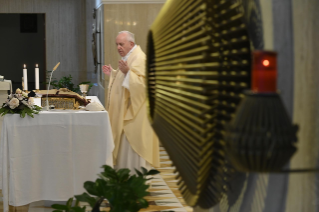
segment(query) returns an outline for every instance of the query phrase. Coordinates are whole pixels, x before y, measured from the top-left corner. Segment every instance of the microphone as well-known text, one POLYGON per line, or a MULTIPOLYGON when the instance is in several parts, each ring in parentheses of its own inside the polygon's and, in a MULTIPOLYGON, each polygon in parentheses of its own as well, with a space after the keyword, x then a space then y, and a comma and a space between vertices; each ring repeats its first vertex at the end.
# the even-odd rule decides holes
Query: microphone
POLYGON ((60 64, 60 63, 59 61, 53 69, 51 73, 51 74, 48 87, 47 92, 46 105, 46 109, 48 112, 49 108, 48 95, 48 94, 50 86, 50 84, 53 72, 57 69, 60 64))

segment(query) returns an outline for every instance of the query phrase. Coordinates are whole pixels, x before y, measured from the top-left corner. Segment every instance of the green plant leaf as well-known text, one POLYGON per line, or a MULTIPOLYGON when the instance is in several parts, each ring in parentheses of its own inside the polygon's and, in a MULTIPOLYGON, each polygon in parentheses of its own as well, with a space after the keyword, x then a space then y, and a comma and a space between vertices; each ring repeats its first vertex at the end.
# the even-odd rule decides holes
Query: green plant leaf
POLYGON ((86 181, 84 184, 84 187, 88 193, 95 196, 99 196, 99 194, 97 190, 96 191, 96 187, 95 182, 90 181, 86 181))
POLYGON ((75 197, 78 201, 82 202, 86 202, 90 204, 89 205, 93 208, 96 202, 96 199, 95 198, 90 196, 86 193, 81 194, 83 195, 75 195, 75 197))
POLYGON ((105 165, 101 167, 104 168, 104 172, 99 173, 101 174, 107 178, 109 178, 111 180, 118 180, 118 177, 115 170, 111 167, 107 165, 105 165))
POLYGON ((106 182, 110 181, 109 180, 109 178, 104 176, 105 175, 99 174, 98 175, 99 177, 106 182))
POLYGON ((118 175, 120 183, 121 182, 126 181, 129 177, 130 170, 128 169, 121 169, 117 171, 117 175, 118 175))
POLYGON ((155 175, 160 173, 158 170, 154 169, 150 170, 149 170, 146 175, 155 175))
POLYGON ((147 208, 149 205, 147 201, 144 199, 142 198, 138 200, 140 204, 142 207, 143 208, 147 208))
POLYGON ((142 167, 141 168, 144 176, 145 175, 146 175, 148 171, 146 168, 142 167))
POLYGON ((69 199, 66 204, 67 207, 70 208, 72 207, 73 199, 73 197, 69 198, 69 199))
POLYGON ((135 169, 135 171, 138 175, 138 176, 142 177, 143 176, 142 172, 138 171, 140 170, 135 169))
POLYGON ((68 210, 69 209, 68 206, 64 205, 56 204, 54 204, 50 206, 54 209, 63 210, 68 210))
MULTIPOLYGON (((50 87, 51 85, 52 87, 53 88, 58 89, 62 88, 66 88, 74 92, 75 92, 79 93, 80 91, 79 86, 76 87, 72 81, 72 75, 68 75, 70 76, 64 76, 57 80, 54 78, 51 79, 50 87)), ((50 76, 52 71, 48 71, 48 72, 47 76, 50 76)), ((49 77, 47 77, 47 81, 45 84, 49 84, 48 81, 49 81, 49 77)), ((86 84, 88 84, 87 82, 86 84)), ((93 84, 92 85, 93 87, 93 84)))
POLYGON ((76 212, 85 212, 86 211, 86 207, 85 206, 81 208, 82 207, 76 206, 74 207, 73 208, 72 206, 71 211, 76 212))
POLYGON ((32 109, 31 109, 27 107, 26 106, 24 110, 26 111, 27 115, 28 115, 33 118, 34 118, 32 109))
POLYGON ((33 106, 36 111, 40 111, 42 108, 36 105, 33 106))
POLYGON ((20 117, 24 118, 26 113, 25 109, 24 111, 23 109, 20 114, 20 117))
POLYGON ((63 212, 63 210, 54 210, 51 212, 63 212))
POLYGON ((106 198, 108 198, 112 195, 113 191, 112 193, 113 186, 109 186, 108 184, 109 183, 102 179, 97 179, 95 183, 96 189, 97 192, 99 197, 104 196, 106 198))
POLYGON ((3 112, 1 110, 2 116, 3 116, 7 114, 10 110, 5 109, 3 112))
POLYGON ((80 205, 80 201, 76 199, 75 206, 79 206, 80 205))

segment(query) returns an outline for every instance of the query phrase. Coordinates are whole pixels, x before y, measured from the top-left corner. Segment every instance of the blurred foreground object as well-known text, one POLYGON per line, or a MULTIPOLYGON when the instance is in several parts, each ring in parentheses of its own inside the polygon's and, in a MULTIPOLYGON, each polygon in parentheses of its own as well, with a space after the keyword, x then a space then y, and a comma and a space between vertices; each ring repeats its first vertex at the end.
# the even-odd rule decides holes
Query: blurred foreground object
POLYGON ((192 0, 186 1, 168 0, 150 29, 148 37, 147 66, 147 83, 149 113, 150 119, 154 129, 161 141, 176 169, 179 188, 187 204, 191 206, 199 206, 203 208, 210 208, 218 203, 223 195, 228 191, 230 179, 235 169, 246 172, 294 172, 317 171, 312 169, 286 170, 281 170, 295 152, 297 126, 292 125, 277 91, 276 84, 277 75, 276 52, 254 51, 255 48, 264 49, 260 10, 252 8, 249 1, 227 0, 192 0), (252 63, 252 51, 254 58, 252 63))
POLYGON ((149 114, 153 127, 170 157, 178 172, 179 187, 187 204, 191 206, 198 205, 203 208, 209 208, 217 204, 227 189, 227 182, 230 175, 226 160, 225 143, 223 139, 226 123, 230 121, 243 95, 243 90, 250 88, 251 56, 251 45, 244 20, 243 7, 241 1, 225 0, 190 0, 186 1, 168 0, 165 4, 152 26, 148 36, 147 69, 149 114))

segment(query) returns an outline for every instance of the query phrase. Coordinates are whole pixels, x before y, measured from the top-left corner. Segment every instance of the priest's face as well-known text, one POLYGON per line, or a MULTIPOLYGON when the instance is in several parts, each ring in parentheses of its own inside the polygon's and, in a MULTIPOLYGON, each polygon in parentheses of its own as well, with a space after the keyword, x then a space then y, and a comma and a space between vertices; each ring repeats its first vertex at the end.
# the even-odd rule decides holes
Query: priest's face
POLYGON ((122 33, 118 35, 116 39, 116 43, 118 52, 122 58, 123 57, 134 47, 134 42, 128 41, 127 36, 127 34, 123 33, 122 33))

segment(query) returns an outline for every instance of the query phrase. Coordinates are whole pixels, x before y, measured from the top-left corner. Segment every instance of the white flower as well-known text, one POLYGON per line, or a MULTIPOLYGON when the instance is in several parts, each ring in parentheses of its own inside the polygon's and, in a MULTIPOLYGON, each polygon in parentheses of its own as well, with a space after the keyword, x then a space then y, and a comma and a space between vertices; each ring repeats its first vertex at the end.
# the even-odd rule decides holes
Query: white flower
POLYGON ((28 105, 30 104, 25 100, 22 101, 23 104, 31 109, 32 109, 32 105, 28 105))
POLYGON ((23 100, 24 96, 23 98, 22 94, 16 94, 15 97, 20 100, 23 100))
POLYGON ((18 88, 18 90, 17 88, 15 93, 17 94, 21 94, 22 91, 18 88))
POLYGON ((33 97, 29 97, 28 102, 29 105, 33 106, 34 104, 34 98, 33 97))
POLYGON ((13 109, 14 109, 19 106, 19 100, 16 98, 12 98, 9 103, 10 108, 13 109))
POLYGON ((22 94, 24 97, 28 97, 28 94, 24 92, 22 92, 22 94))
POLYGON ((13 98, 13 94, 9 94, 11 95, 8 95, 8 99, 12 99, 13 98))
POLYGON ((25 105, 28 106, 29 105, 27 101, 26 100, 22 100, 24 101, 20 101, 25 105))

